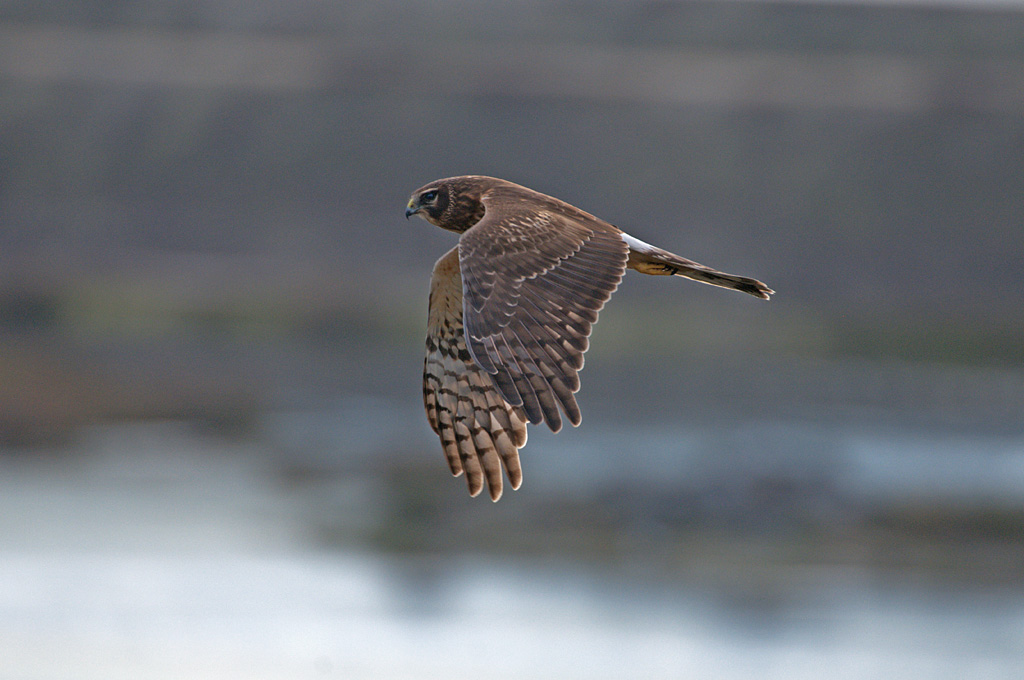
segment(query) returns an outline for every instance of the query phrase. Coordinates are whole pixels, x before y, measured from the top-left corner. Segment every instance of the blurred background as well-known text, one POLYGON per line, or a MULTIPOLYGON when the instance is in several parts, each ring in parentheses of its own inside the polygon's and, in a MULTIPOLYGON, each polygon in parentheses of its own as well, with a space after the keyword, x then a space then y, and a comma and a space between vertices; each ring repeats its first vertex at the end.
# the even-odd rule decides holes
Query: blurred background
POLYGON ((1024 633, 1024 7, 1019 1, 874 2, 358 0, 194 0, 0 3, 0 671, 7 678, 685 678, 1021 678, 1024 633), (420 379, 429 272, 454 236, 402 215, 410 191, 435 178, 466 173, 498 175, 567 200, 648 241, 720 269, 763 279, 779 293, 770 303, 677 279, 629 275, 597 324, 579 396, 585 424, 556 436, 531 427, 523 488, 492 505, 451 477, 422 412, 420 379))

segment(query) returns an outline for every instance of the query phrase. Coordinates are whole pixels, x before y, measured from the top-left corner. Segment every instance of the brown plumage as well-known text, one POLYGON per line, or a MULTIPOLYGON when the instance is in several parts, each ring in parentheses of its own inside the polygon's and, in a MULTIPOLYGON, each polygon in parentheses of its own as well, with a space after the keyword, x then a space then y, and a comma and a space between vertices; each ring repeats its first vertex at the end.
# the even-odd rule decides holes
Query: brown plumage
POLYGON ((405 216, 418 214, 432 224, 461 234, 458 245, 436 262, 431 281, 424 373, 424 401, 429 423, 440 438, 451 472, 457 476, 465 472, 471 495, 478 495, 486 482, 493 501, 501 498, 503 465, 513 490, 519 487, 522 477, 518 453, 527 440, 526 423, 546 423, 554 433, 561 429, 563 415, 576 427, 582 419, 575 397, 592 327, 628 267, 645 274, 677 275, 767 299, 774 292, 759 281, 720 272, 637 240, 614 226, 567 203, 504 180, 481 176, 462 176, 435 181, 412 193, 405 216))

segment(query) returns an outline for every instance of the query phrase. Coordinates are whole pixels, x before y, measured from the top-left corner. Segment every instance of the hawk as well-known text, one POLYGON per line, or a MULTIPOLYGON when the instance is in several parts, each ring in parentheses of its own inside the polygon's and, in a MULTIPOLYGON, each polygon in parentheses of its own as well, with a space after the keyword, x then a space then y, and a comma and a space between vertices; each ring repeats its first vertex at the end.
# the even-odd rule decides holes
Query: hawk
POLYGON ((760 281, 718 271, 653 246, 568 203, 505 180, 483 176, 460 176, 433 181, 412 193, 405 216, 418 215, 435 226, 460 234, 459 243, 434 264, 430 289, 423 390, 427 419, 440 440, 452 475, 465 474, 471 496, 479 495, 486 483, 491 499, 497 502, 503 491, 502 467, 513 490, 520 488, 522 473, 518 452, 527 441, 527 425, 544 423, 554 432, 560 431, 564 416, 574 427, 581 423, 581 414, 575 398, 592 327, 600 311, 619 284, 627 268, 650 275, 676 275, 749 294, 767 300, 773 291, 760 281))

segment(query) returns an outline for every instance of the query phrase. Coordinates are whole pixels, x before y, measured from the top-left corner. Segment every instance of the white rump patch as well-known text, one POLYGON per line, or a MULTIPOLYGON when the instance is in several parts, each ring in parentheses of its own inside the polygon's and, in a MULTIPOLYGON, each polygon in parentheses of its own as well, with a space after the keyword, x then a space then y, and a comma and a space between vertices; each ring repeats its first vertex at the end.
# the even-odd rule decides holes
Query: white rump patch
POLYGON ((622 231, 621 235, 623 239, 627 244, 631 250, 641 253, 648 253, 657 250, 655 247, 622 231))

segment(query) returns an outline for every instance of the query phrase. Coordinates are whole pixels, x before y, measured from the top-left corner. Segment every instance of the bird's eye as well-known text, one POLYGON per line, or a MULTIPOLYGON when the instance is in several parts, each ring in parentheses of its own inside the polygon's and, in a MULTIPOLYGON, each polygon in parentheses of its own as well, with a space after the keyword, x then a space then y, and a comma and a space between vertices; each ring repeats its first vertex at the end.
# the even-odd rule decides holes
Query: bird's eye
POLYGON ((422 203, 431 203, 436 200, 438 194, 438 190, 432 190, 423 193, 420 198, 422 203))

